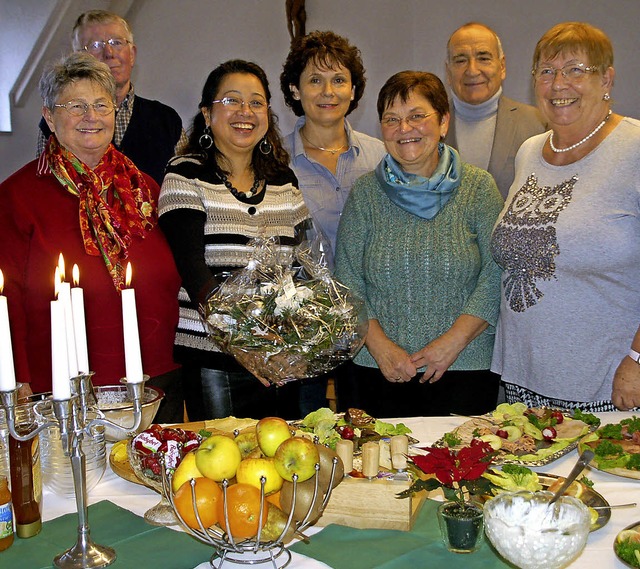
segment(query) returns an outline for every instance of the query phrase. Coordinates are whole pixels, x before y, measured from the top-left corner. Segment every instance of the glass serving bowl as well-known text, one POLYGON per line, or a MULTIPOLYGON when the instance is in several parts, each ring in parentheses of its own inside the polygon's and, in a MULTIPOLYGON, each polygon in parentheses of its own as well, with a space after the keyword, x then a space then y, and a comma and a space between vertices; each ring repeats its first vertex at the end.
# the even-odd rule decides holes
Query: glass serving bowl
POLYGON ((144 518, 148 523, 158 526, 163 526, 176 525, 180 523, 171 503, 167 500, 163 491, 162 472, 160 469, 164 466, 162 453, 150 453, 136 449, 133 445, 133 438, 127 444, 127 451, 129 462, 134 473, 142 482, 156 491, 161 495, 160 502, 145 512, 144 518))
MULTIPOLYGON (((76 495, 70 458, 64 454, 58 426, 51 426, 40 432, 40 450, 43 484, 53 492, 60 495, 69 496, 76 495)), ((85 455, 86 465, 86 487, 87 493, 96 486, 102 477, 106 467, 107 457, 104 426, 97 426, 92 429, 92 436, 85 436, 82 441, 82 450, 85 455)), ((51 400, 45 399, 36 404, 35 411, 39 421, 50 421, 57 423, 51 400)), ((101 413, 96 410, 88 410, 87 419, 102 417, 101 413)))
MULTIPOLYGON (((133 404, 129 398, 126 385, 94 386, 98 409, 104 414, 105 418, 125 428, 131 426, 133 421, 133 404)), ((165 393, 157 387, 145 386, 142 410, 142 418, 141 423, 135 434, 142 432, 151 425, 165 393)), ((110 427, 105 426, 105 436, 107 441, 116 442, 123 438, 122 432, 110 427)))
POLYGON ((548 504, 553 496, 552 492, 537 492, 521 491, 503 493, 485 503, 484 508, 485 529, 487 537, 502 556, 521 569, 559 569, 565 567, 579 556, 585 547, 591 524, 589 509, 579 500, 570 496, 561 496, 553 505, 548 504))

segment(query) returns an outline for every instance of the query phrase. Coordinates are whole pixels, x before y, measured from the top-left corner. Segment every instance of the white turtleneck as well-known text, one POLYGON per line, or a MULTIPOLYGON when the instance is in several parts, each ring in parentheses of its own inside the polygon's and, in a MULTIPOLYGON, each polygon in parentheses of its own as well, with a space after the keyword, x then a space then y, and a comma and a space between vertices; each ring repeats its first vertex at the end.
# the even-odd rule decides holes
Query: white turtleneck
POLYGON ((472 105, 464 102, 452 93, 452 99, 455 112, 455 126, 458 151, 463 161, 477 166, 483 169, 488 169, 496 126, 498 102, 502 93, 501 87, 495 95, 483 103, 472 105))

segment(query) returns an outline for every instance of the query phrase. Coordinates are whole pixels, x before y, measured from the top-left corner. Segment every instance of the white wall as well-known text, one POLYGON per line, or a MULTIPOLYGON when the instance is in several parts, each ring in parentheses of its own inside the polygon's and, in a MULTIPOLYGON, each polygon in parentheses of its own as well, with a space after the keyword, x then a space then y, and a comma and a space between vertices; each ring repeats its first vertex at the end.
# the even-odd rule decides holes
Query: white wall
MULTIPOLYGON (((555 23, 571 20, 587 21, 603 29, 613 41, 616 61, 615 111, 627 115, 640 117, 640 90, 636 87, 640 73, 639 42, 636 24, 640 15, 640 3, 635 0, 462 0, 450 2, 426 0, 307 0, 307 30, 330 29, 346 36, 361 49, 367 70, 368 86, 363 99, 351 118, 356 129, 378 135, 375 104, 379 88, 390 75, 402 69, 424 69, 444 77, 444 60, 446 41, 455 28, 468 21, 477 20, 492 26, 502 38, 507 58, 507 78, 504 85, 505 94, 518 100, 532 102, 530 72, 532 51, 538 38, 555 23)), ((136 91, 147 97, 156 98, 174 107, 188 126, 195 111, 206 75, 219 63, 230 58, 251 59, 262 65, 270 78, 274 109, 279 116, 283 134, 291 130, 295 117, 283 105, 279 87, 279 73, 289 45, 283 0, 134 0, 126 16, 132 25, 138 50, 138 61, 134 76, 136 91)), ((35 89, 23 108, 13 109, 13 135, 0 134, 0 181, 33 157, 37 122, 41 103, 35 89)))

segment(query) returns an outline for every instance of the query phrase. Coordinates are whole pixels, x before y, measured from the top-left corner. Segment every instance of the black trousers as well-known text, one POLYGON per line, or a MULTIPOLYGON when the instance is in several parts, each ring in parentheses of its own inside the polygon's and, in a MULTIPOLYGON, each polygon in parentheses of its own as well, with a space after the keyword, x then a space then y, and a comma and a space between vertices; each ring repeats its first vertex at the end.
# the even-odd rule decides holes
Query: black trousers
POLYGON ((393 383, 386 380, 378 368, 370 368, 353 364, 338 377, 338 400, 341 411, 346 407, 355 407, 363 409, 373 416, 379 418, 392 417, 441 416, 452 414, 471 415, 483 414, 496 408, 499 384, 499 376, 488 370, 466 370, 462 371, 448 370, 436 383, 418 383, 419 376, 406 383, 393 383))

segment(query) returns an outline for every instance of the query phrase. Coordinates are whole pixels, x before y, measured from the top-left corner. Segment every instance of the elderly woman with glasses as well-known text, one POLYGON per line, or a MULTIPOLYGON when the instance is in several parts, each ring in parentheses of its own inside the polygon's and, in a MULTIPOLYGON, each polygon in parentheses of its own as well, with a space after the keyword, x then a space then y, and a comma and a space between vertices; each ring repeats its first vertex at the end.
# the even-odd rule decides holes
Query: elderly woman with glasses
POLYGON ((197 309, 229 272, 246 266, 252 257, 251 238, 279 238, 280 246, 287 250, 304 239, 310 224, 310 216, 289 163, 289 157, 283 146, 270 105, 271 96, 266 75, 257 64, 241 60, 231 60, 220 65, 210 73, 203 88, 198 112, 194 119, 187 148, 169 164, 160 197, 160 222, 172 247, 183 285, 180 295, 181 315, 176 338, 176 356, 182 364, 187 390, 187 411, 192 421, 230 416, 261 418, 267 415, 277 415, 289 418, 298 418, 297 383, 266 388, 231 356, 224 354, 208 339, 197 309))
POLYGON ((379 92, 377 108, 387 153, 375 170, 357 180, 344 208, 338 231, 335 275, 366 302, 370 326, 364 347, 356 357, 355 376, 360 388, 361 404, 374 416, 407 416, 485 413, 496 406, 499 378, 489 371, 499 304, 499 269, 489 254, 489 238, 503 201, 492 177, 485 171, 461 161, 457 152, 442 142, 449 126, 449 109, 446 91, 441 81, 431 73, 406 70, 391 77, 379 92))
POLYGON ((158 420, 179 422, 184 414, 178 373, 171 352, 178 315, 177 293, 180 281, 170 249, 157 224, 158 185, 111 145, 115 118, 115 83, 108 67, 87 53, 74 53, 45 70, 40 81, 44 117, 52 133, 40 158, 29 163, 0 185, 0 266, 5 278, 5 294, 8 300, 17 380, 25 384, 25 392, 51 390, 51 351, 50 302, 54 297, 54 271, 61 252, 64 258, 66 280, 70 280, 72 265, 77 264, 84 293, 89 369, 80 369, 72 363, 69 373, 95 371, 94 382, 99 385, 118 383, 125 373, 121 291, 126 286, 125 273, 128 262, 132 264, 143 369, 169 396, 158 420))
POLYGON ((552 130, 525 141, 517 155, 515 179, 492 238, 492 253, 502 269, 502 302, 492 369, 503 376, 508 401, 523 401, 530 405, 601 411, 632 408, 640 405, 640 181, 640 122, 611 112, 611 92, 614 81, 613 52, 610 40, 602 31, 586 23, 571 22, 554 25, 538 42, 533 55, 533 78, 537 104, 552 130))

